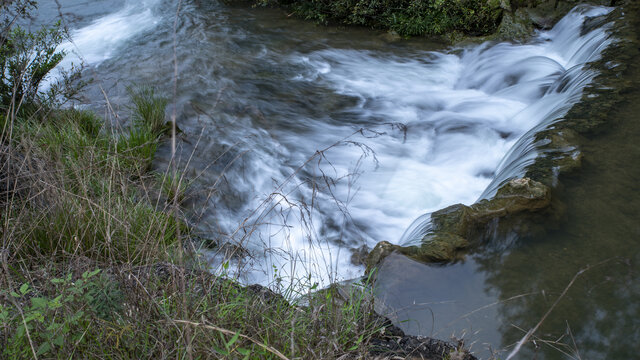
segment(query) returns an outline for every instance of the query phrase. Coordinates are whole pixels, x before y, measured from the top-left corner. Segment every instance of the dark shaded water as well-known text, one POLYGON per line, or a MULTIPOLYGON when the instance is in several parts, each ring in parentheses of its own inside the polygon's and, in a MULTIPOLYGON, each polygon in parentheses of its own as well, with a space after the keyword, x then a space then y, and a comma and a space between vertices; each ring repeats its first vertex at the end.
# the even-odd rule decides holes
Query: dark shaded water
MULTIPOLYGON (((350 249, 384 240, 397 242, 414 217, 456 202, 472 203, 492 181, 501 160, 522 134, 579 99, 581 88, 594 75, 583 71, 581 64, 599 55, 579 34, 580 16, 569 19, 556 33, 548 32, 530 44, 475 47, 444 52, 441 45, 418 40, 402 41, 369 30, 326 28, 284 17, 280 11, 225 7, 214 1, 184 1, 177 26, 178 95, 175 102, 181 134, 179 153, 187 176, 195 180, 190 203, 193 220, 205 238, 239 243, 253 252, 254 260, 235 265, 253 268, 244 280, 267 282, 314 272, 328 281, 361 275, 362 268, 350 264, 350 249), (575 80, 566 92, 544 92, 566 75, 575 80)), ((380 283, 386 308, 408 332, 448 339, 451 334, 464 337, 482 357, 489 357, 486 348, 501 349, 515 342, 540 319, 578 270, 607 261, 583 273, 537 333, 539 350, 528 346, 519 358, 579 358, 631 359, 636 357, 639 312, 640 192, 635 180, 640 174, 636 159, 640 157, 637 94, 627 94, 629 103, 612 117, 618 121, 604 133, 583 143, 584 169, 563 179, 557 195, 566 208, 561 220, 536 226, 537 231, 498 235, 462 264, 434 268, 397 257, 382 268, 380 283)), ((69 52, 77 48, 90 67, 85 74, 98 80, 86 91, 87 104, 108 115, 113 122, 127 124, 126 85, 149 84, 170 96, 173 83, 173 25, 177 2, 165 0, 119 1, 60 1, 76 43, 65 45, 69 52), (118 116, 104 110, 103 88, 118 116)), ((53 2, 41 5, 40 19, 55 17, 59 8, 53 2)), ((155 164, 160 170, 167 164, 169 151, 163 147, 155 164)), ((592 33, 597 47, 606 44, 603 30, 592 33)))

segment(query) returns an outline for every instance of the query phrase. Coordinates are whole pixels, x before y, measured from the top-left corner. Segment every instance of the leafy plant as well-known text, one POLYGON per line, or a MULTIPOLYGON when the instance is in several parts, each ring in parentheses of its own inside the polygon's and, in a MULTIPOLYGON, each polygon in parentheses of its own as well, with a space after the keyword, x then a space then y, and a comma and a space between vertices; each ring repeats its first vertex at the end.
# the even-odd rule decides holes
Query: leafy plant
POLYGON ((30 357, 34 352, 36 356, 49 356, 61 350, 67 345, 81 342, 86 334, 86 330, 92 321, 91 317, 95 315, 101 318, 110 319, 113 313, 119 311, 122 296, 118 289, 106 282, 98 276, 100 269, 84 272, 80 278, 73 281, 71 274, 61 278, 56 278, 49 280, 56 290, 53 296, 42 296, 27 283, 22 284, 18 291, 11 292, 9 296, 13 298, 12 305, 6 306, 0 305, 0 320, 13 331, 7 347, 3 351, 3 355, 12 358, 30 357), (106 284, 106 288, 101 287, 106 284))

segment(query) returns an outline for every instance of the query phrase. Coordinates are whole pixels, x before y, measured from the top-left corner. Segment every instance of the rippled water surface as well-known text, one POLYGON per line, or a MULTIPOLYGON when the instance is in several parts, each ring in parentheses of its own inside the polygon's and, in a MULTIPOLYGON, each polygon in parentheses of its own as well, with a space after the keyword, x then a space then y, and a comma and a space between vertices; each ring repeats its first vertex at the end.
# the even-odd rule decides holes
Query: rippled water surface
MULTIPOLYGON (((84 74, 97 80, 86 91, 89 106, 105 113, 104 89, 117 116, 111 120, 127 124, 127 86, 147 83, 172 98, 175 54, 177 66, 175 109, 181 133, 178 155, 187 177, 194 180, 186 208, 201 237, 244 247, 250 255, 232 264, 244 270, 244 281, 270 283, 275 279, 314 273, 309 282, 348 279, 362 274, 362 268, 351 263, 352 250, 386 240, 397 243, 414 240, 429 227, 420 215, 460 202, 468 204, 488 195, 505 179, 520 175, 535 155, 531 131, 555 122, 575 103, 595 74, 582 65, 597 58, 610 42, 604 27, 583 31, 583 19, 608 13, 609 8, 579 8, 549 31, 541 32, 527 44, 483 44, 454 50, 422 39, 402 40, 375 31, 324 27, 288 18, 281 11, 227 7, 215 1, 184 1, 175 25, 177 2, 165 0, 119 1, 65 1, 41 5, 41 20, 63 14, 74 40, 61 46, 70 53, 62 67, 83 59, 89 67, 84 74)), ((565 357, 550 340, 570 331, 586 358, 623 358, 611 354, 630 354, 631 342, 612 345, 619 333, 638 341, 632 319, 637 318, 638 188, 633 184, 636 129, 631 125, 585 145, 587 163, 583 174, 565 181, 567 210, 564 224, 525 239, 495 239, 494 244, 508 243, 512 246, 488 246, 463 264, 434 268, 401 259, 390 263, 381 278, 385 307, 409 332, 446 338, 466 330, 466 337, 486 357, 486 342, 498 350, 512 343, 538 319, 579 268, 620 255, 575 286, 558 311, 562 315, 546 322, 541 333, 539 356, 551 359, 565 357), (630 147, 616 155, 619 141, 630 147)), ((159 151, 156 168, 165 167, 171 154, 167 145, 159 151)), ((209 254, 214 264, 222 258, 213 251, 209 254)), ((621 117, 629 118, 634 111, 628 108, 621 117)))

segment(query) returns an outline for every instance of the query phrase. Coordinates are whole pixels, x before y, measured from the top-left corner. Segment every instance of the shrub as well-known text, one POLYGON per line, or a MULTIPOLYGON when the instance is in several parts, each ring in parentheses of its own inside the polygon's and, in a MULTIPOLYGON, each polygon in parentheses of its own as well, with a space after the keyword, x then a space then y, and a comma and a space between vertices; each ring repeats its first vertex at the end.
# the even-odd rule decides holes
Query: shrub
POLYGON ((276 5, 288 7, 297 15, 303 18, 325 24, 331 22, 353 25, 359 25, 393 30, 404 36, 427 35, 441 35, 449 32, 456 31, 472 35, 483 35, 495 31, 501 19, 502 12, 497 1, 457 0, 448 1, 442 0, 306 0, 297 1, 275 0, 260 0, 256 3, 263 5, 276 5))
POLYGON ((10 334, 2 354, 8 358, 29 358, 33 356, 50 358, 54 355, 70 351, 73 346, 88 340, 87 334, 94 317, 110 320, 121 309, 122 293, 115 284, 98 275, 101 270, 97 270, 84 272, 81 277, 72 281, 71 273, 62 278, 53 278, 48 285, 35 289, 28 283, 23 283, 18 290, 7 293, 3 290, 1 296, 12 300, 0 304, 0 320, 4 331, 10 334))

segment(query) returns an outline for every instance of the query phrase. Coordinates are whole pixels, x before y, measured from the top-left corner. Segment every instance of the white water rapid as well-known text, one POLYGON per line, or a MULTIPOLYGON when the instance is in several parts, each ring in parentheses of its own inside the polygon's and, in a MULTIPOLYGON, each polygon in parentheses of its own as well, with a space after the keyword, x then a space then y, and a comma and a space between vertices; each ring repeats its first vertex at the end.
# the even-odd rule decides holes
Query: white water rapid
MULTIPOLYGON (((539 32, 528 44, 492 43, 440 52, 409 51, 399 54, 383 47, 372 50, 315 45, 308 49, 291 34, 280 33, 271 43, 263 41, 262 34, 233 28, 224 16, 206 15, 217 22, 201 26, 197 16, 192 16, 178 34, 191 62, 182 68, 179 83, 182 107, 204 98, 211 106, 225 83, 225 100, 257 105, 253 115, 238 118, 231 115, 230 106, 210 107, 212 121, 186 114, 178 125, 192 134, 204 133, 192 162, 210 163, 219 158, 229 158, 222 167, 192 166, 199 187, 221 188, 220 193, 195 202, 195 212, 202 215, 196 225, 206 236, 239 244, 250 252, 249 260, 232 264, 241 268, 246 282, 272 283, 274 279, 300 279, 323 283, 360 276, 363 268, 351 264, 351 250, 366 244, 370 249, 382 239, 395 243, 415 241, 429 228, 422 215, 456 203, 471 204, 480 197, 491 196, 501 181, 521 174, 536 154, 531 134, 561 118, 580 97, 583 89, 595 75, 584 66, 597 58, 610 41, 604 27, 582 32, 584 19, 607 14, 610 8, 577 7, 551 30, 539 32), (242 46, 253 38, 257 39, 247 52, 242 52, 242 46), (229 152, 214 151, 215 146, 225 147, 229 152), (221 60, 225 55, 234 60, 221 60)), ((165 30, 172 27, 172 11, 158 11, 168 3, 160 1, 128 2, 120 9, 72 32, 74 41, 62 46, 95 67, 108 59, 115 64, 122 45, 157 27, 165 30)), ((164 38, 146 47, 162 48, 162 56, 169 58, 171 42, 164 38)), ((158 77, 167 85, 170 75, 158 77)), ((161 70, 171 75, 171 67, 161 70)))

